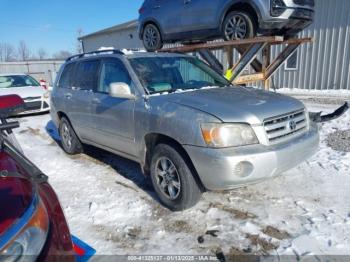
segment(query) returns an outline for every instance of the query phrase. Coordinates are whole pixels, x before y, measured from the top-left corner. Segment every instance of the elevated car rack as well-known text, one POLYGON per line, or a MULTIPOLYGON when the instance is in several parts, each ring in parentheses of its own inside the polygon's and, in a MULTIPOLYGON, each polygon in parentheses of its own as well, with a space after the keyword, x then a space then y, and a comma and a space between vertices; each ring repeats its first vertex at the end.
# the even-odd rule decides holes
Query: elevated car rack
POLYGON ((101 50, 85 53, 78 54, 70 57, 66 59, 66 62, 72 61, 80 58, 92 56, 96 55, 107 54, 118 54, 123 55, 125 54, 121 51, 116 49, 107 49, 105 50, 101 50))
POLYGON ((263 81, 264 87, 267 91, 270 87, 270 80, 273 75, 301 44, 314 42, 312 38, 296 38, 285 40, 284 37, 278 36, 268 36, 266 37, 259 37, 247 39, 222 42, 216 42, 186 45, 178 47, 161 49, 159 52, 178 52, 187 53, 196 52, 215 70, 221 74, 225 74, 228 79, 235 84, 240 85, 259 81, 263 81), (227 57, 228 67, 223 65, 215 56, 211 51, 215 51, 216 50, 223 50, 227 57), (271 47, 275 45, 284 45, 286 46, 280 54, 271 62, 271 47), (243 74, 245 68, 250 65, 254 69, 255 73, 251 74, 243 74), (238 51, 241 57, 238 61, 234 61, 233 56, 234 48, 238 51), (258 55, 262 51, 262 61, 259 60, 258 55))

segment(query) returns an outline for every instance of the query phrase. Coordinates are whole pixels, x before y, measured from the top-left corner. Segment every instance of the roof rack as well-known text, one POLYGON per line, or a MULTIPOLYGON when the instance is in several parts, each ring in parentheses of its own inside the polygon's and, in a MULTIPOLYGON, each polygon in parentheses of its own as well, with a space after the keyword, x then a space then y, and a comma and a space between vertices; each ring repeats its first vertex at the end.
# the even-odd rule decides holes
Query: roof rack
POLYGON ((125 54, 121 51, 116 49, 105 49, 107 50, 103 50, 93 51, 91 52, 78 54, 70 57, 66 59, 66 62, 72 61, 80 58, 92 56, 102 54, 118 54, 123 55, 125 54))

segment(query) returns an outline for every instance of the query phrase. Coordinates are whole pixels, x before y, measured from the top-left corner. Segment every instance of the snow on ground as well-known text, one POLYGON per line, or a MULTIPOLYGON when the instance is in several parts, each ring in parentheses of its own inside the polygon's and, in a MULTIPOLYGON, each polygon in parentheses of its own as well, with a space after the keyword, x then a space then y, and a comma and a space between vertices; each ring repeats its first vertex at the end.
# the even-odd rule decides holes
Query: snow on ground
MULTIPOLYGON (((321 144, 318 153, 306 162, 278 178, 245 188, 223 193, 212 192, 204 194, 203 199, 195 208, 184 212, 173 213, 162 207, 158 202, 148 180, 143 178, 139 166, 135 163, 98 149, 88 148, 86 154, 72 157, 65 154, 53 139, 58 137, 49 115, 33 116, 20 118, 21 126, 16 132, 25 154, 47 174, 60 199, 70 226, 71 232, 97 249, 98 254, 193 254, 214 254, 222 252, 226 255, 246 253, 255 254, 291 255, 301 258, 307 255, 331 255, 350 254, 350 172, 350 154, 337 152, 327 147, 325 140, 328 134, 337 130, 350 129, 350 111, 341 118, 335 121, 323 124, 321 128, 321 144)), ((338 106, 307 104, 310 109, 328 111, 338 106)))

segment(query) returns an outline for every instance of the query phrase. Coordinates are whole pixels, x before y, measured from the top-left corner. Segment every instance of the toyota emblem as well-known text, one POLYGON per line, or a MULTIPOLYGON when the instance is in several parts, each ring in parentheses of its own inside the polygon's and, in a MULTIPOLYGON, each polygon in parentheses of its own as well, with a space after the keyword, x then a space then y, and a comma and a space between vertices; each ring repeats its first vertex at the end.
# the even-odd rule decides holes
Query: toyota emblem
POLYGON ((289 122, 289 126, 290 130, 294 131, 295 129, 296 131, 297 126, 296 122, 293 120, 289 122))

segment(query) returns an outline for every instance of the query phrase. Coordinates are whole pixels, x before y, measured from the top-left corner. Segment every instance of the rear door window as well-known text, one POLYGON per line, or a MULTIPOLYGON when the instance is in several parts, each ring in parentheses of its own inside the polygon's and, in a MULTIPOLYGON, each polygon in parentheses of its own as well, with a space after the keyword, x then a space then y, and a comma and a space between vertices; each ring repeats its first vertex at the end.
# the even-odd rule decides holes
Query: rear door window
POLYGON ((71 63, 71 64, 66 65, 64 69, 60 78, 60 80, 58 86, 61 88, 71 88, 72 79, 74 71, 75 63, 71 63))
POLYGON ((98 60, 90 60, 88 61, 80 62, 77 66, 77 67, 75 71, 75 78, 73 82, 73 86, 81 90, 94 90, 97 84, 98 80, 99 69, 100 61, 98 60))

